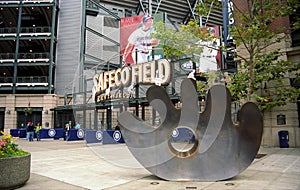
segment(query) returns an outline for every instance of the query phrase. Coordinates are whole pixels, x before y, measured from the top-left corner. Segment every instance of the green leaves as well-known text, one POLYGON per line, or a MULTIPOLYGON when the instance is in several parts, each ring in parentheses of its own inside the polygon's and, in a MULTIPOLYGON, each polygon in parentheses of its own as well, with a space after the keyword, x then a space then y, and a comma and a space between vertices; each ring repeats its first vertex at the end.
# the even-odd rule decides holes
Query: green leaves
POLYGON ((261 110, 271 109, 276 106, 280 106, 284 105, 288 102, 296 101, 296 98, 299 94, 300 91, 290 86, 288 76, 299 69, 296 65, 286 60, 287 59, 283 49, 274 49, 274 47, 279 46, 284 47, 284 40, 286 39, 287 35, 279 33, 288 32, 291 28, 283 27, 273 27, 274 23, 279 19, 289 15, 293 13, 294 6, 299 6, 298 2, 293 0, 289 1, 277 0, 279 1, 263 0, 258 0, 254 1, 246 0, 248 7, 246 10, 235 6, 234 11, 235 18, 237 18, 236 24, 232 31, 233 38, 238 45, 243 45, 238 48, 244 47, 244 52, 237 52, 238 56, 241 60, 239 67, 239 72, 235 74, 232 78, 233 83, 228 86, 236 99, 244 99, 248 101, 253 100, 257 102, 261 110))
POLYGON ((168 29, 166 25, 162 22, 157 22, 159 23, 154 23, 154 29, 156 32, 152 34, 152 36, 160 40, 160 44, 163 44, 162 47, 164 51, 164 55, 167 56, 177 56, 186 55, 199 54, 201 53, 203 48, 198 45, 199 40, 201 39, 201 35, 205 35, 206 31, 202 33, 201 33, 199 28, 195 27, 195 23, 194 22, 190 22, 188 26, 181 26, 180 30, 178 32, 174 29, 168 29))

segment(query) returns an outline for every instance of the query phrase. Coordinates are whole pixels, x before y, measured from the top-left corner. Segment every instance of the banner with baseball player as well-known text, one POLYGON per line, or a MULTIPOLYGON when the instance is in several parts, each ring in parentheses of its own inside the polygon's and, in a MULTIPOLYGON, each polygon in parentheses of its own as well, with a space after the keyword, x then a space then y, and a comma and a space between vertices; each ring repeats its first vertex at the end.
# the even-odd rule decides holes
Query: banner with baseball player
POLYGON ((162 54, 155 55, 154 49, 159 45, 159 41, 150 35, 153 30, 153 19, 152 15, 147 14, 143 15, 135 16, 131 17, 121 18, 120 27, 120 49, 122 57, 122 66, 131 66, 135 64, 143 63, 161 58, 162 58, 162 54))
POLYGON ((199 61, 199 67, 196 72, 199 73, 214 71, 220 70, 222 65, 221 59, 220 48, 219 48, 221 43, 220 34, 220 30, 218 26, 213 26, 215 27, 208 27, 204 29, 208 30, 209 34, 210 35, 209 40, 203 41, 200 42, 200 44, 203 48, 203 52, 201 53, 199 61))
POLYGON ((203 73, 212 72, 216 71, 221 70, 222 66, 222 57, 220 51, 220 46, 221 42, 220 35, 220 29, 217 25, 213 27, 207 27, 203 28, 203 32, 208 32, 208 36, 207 40, 202 40, 198 42, 198 45, 202 48, 202 53, 198 55, 195 55, 196 61, 194 64, 192 60, 184 61, 180 64, 180 68, 185 72, 192 72, 194 69, 196 74, 203 73))

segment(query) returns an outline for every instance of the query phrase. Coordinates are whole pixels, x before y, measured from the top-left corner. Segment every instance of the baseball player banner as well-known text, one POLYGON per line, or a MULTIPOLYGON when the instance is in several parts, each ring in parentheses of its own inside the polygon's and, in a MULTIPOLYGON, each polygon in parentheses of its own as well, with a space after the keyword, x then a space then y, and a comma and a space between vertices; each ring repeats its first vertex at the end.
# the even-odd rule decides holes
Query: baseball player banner
POLYGON ((152 15, 147 14, 143 15, 135 16, 131 17, 121 18, 120 26, 120 49, 122 57, 122 66, 131 66, 134 64, 144 63, 149 61, 156 60, 162 58, 161 54, 158 55, 154 53, 156 47, 159 45, 159 40, 154 38, 150 35, 153 30, 153 19, 152 15))
POLYGON ((220 37, 220 30, 218 26, 213 26, 215 27, 207 27, 203 28, 202 32, 208 32, 208 35, 206 40, 199 40, 198 44, 201 49, 202 47, 202 53, 198 55, 199 54, 194 54, 195 60, 196 59, 194 63, 193 60, 186 60, 183 58, 181 63, 180 64, 180 68, 184 71, 191 72, 193 71, 198 74, 201 73, 213 72, 218 71, 222 69, 222 57, 220 51, 221 38, 220 37))
POLYGON ((220 35, 220 31, 218 26, 214 26, 216 27, 209 27, 205 28, 209 31, 210 38, 206 41, 201 41, 200 44, 203 48, 203 51, 200 56, 199 63, 199 68, 197 68, 197 73, 202 72, 216 71, 221 69, 221 64, 222 66, 221 60, 221 56, 219 46, 220 48, 220 40, 221 42, 220 35))

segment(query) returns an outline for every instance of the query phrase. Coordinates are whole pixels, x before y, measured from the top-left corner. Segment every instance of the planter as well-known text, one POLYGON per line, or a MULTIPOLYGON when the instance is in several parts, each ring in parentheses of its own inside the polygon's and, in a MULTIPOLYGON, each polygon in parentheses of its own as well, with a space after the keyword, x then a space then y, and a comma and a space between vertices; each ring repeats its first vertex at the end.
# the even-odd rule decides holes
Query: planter
POLYGON ((30 176, 31 155, 29 154, 25 156, 12 157, 6 158, 0 158, 0 169, 1 173, 0 178, 0 190, 5 189, 5 190, 14 189, 22 186, 29 180, 30 176))

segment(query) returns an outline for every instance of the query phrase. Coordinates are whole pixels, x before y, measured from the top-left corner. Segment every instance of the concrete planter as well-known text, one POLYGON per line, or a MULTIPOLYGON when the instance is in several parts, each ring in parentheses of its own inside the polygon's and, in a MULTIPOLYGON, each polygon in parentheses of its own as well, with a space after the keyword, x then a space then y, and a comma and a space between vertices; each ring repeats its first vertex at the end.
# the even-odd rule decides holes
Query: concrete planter
POLYGON ((31 155, 29 154, 25 156, 12 157, 6 158, 0 158, 0 174, 1 172, 0 179, 0 190, 4 190, 2 189, 8 190, 17 188, 22 186, 29 180, 30 176, 31 155))

